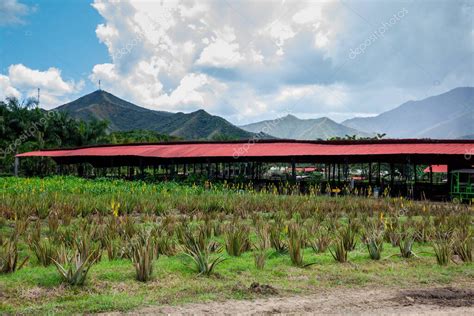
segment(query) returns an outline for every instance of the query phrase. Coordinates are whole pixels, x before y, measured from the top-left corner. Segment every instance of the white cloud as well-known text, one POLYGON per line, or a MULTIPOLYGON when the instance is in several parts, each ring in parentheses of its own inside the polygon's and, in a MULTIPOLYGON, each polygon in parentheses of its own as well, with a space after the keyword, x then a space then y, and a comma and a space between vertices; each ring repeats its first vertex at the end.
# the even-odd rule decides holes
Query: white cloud
POLYGON ((61 72, 59 69, 52 67, 44 71, 34 70, 27 67, 22 64, 18 64, 9 66, 9 78, 13 85, 21 89, 26 89, 34 87, 37 88, 41 88, 62 95, 74 92, 78 88, 73 81, 69 82, 64 81, 61 76, 61 72))
POLYGON ((8 25, 23 24, 24 22, 23 18, 35 10, 35 7, 30 7, 15 0, 2 0, 0 3, 0 25, 8 25))
POLYGON ((10 80, 8 76, 2 75, 0 73, 0 100, 2 100, 8 97, 14 97, 19 98, 22 94, 16 89, 12 86, 10 80))
POLYGON ((218 32, 217 36, 212 43, 203 49, 201 53, 199 58, 196 63, 198 65, 217 67, 230 68, 235 66, 244 59, 239 52, 239 44, 235 42, 236 37, 233 29, 229 27, 225 27, 222 32, 218 32))
POLYGON ((461 85, 474 85, 472 59, 464 57, 472 52, 472 8, 463 3, 414 2, 298 1, 275 2, 244 0, 237 2, 167 1, 118 1, 96 0, 93 6, 106 21, 95 29, 99 40, 106 45, 113 62, 95 66, 90 77, 92 81, 102 80, 104 88, 147 107, 164 110, 187 111, 202 108, 240 123, 277 116, 289 108, 303 115, 320 115, 325 113, 339 119, 349 118, 351 114, 374 113, 385 111, 411 98, 416 99, 461 85), (405 7, 408 13, 353 61, 349 56, 351 49, 361 44, 380 26, 405 7), (433 88, 434 81, 441 83, 433 88))
POLYGON ((14 96, 18 98, 33 97, 37 97, 37 89, 41 88, 41 103, 42 107, 49 108, 57 106, 63 103, 65 98, 67 99, 70 95, 78 92, 84 87, 84 82, 66 81, 62 78, 60 69, 52 67, 44 71, 37 70, 28 68, 22 64, 15 64, 8 67, 8 75, 0 75, 0 99, 9 96, 14 96))

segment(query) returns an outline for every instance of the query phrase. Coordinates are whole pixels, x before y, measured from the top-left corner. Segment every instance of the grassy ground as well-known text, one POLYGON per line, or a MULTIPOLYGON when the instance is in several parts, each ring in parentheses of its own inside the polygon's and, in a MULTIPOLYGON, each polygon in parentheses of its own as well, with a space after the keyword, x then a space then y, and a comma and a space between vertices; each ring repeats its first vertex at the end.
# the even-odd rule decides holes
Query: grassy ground
POLYGON ((389 197, 377 199, 358 196, 327 197, 315 191, 307 195, 289 195, 271 191, 256 192, 249 188, 230 188, 225 185, 184 185, 176 183, 154 183, 101 180, 90 180, 57 177, 44 179, 0 178, 0 251, 4 249, 3 244, 19 231, 18 250, 21 258, 31 257, 24 268, 9 274, 0 274, 0 314, 47 314, 54 313, 65 314, 131 310, 145 305, 211 301, 230 299, 252 299, 258 295, 248 289, 252 282, 271 285, 282 295, 312 294, 330 288, 368 287, 375 288, 388 287, 402 288, 474 284, 474 264, 453 264, 438 266, 432 247, 438 235, 446 230, 466 233, 466 240, 472 241, 472 206, 424 201, 418 202, 389 197), (268 249, 266 267, 262 271, 255 268, 253 250, 246 252, 240 257, 230 257, 224 253, 225 261, 218 266, 210 277, 197 276, 186 256, 179 254, 171 257, 161 256, 154 263, 153 281, 142 283, 135 280, 135 269, 129 259, 107 261, 105 246, 109 237, 128 249, 130 240, 137 236, 138 228, 159 228, 152 238, 167 237, 176 242, 176 251, 162 253, 180 253, 183 242, 178 237, 178 232, 185 228, 209 228, 215 232, 207 236, 224 245, 224 238, 235 225, 248 236, 250 244, 255 246, 257 229, 276 230, 288 243, 291 238, 289 226, 314 241, 315 237, 327 234, 332 245, 351 224, 359 225, 360 231, 355 238, 358 242, 357 248, 349 253, 349 263, 337 263, 328 252, 316 255, 311 248, 304 249, 304 263, 315 263, 307 268, 299 268, 292 265, 289 254, 279 255, 268 249), (91 245, 101 245, 102 260, 91 267, 85 286, 73 287, 64 284, 54 266, 41 267, 29 246, 35 239, 35 232, 40 232, 38 239, 51 241, 57 249, 64 246, 73 255, 77 250, 71 240, 88 239, 91 245), (416 258, 406 259, 398 258, 399 248, 385 243, 381 261, 370 260, 366 246, 361 243, 362 232, 377 232, 381 229, 387 238, 391 232, 401 236, 409 235, 417 241, 414 246, 416 258), (97 229, 95 233, 85 238, 89 228, 97 229), (128 223, 137 229, 128 234, 128 223), (29 227, 21 230, 22 223, 29 227))
POLYGON ((456 284, 468 284, 474 282, 474 270, 472 264, 450 265, 444 268, 437 265, 430 246, 418 244, 413 247, 419 258, 403 259, 393 255, 400 251, 385 243, 384 259, 377 262, 369 259, 364 245, 359 244, 349 256, 350 262, 345 264, 336 263, 329 253, 315 255, 310 248, 305 251, 305 262, 316 262, 308 268, 299 268, 292 266, 288 255, 278 255, 269 250, 269 258, 263 271, 255 269, 252 253, 245 253, 240 257, 230 257, 218 267, 214 276, 208 277, 196 276, 195 272, 186 264, 186 259, 180 256, 168 257, 162 256, 154 263, 154 279, 146 284, 135 281, 134 270, 130 261, 126 260, 109 261, 105 259, 92 267, 87 284, 82 287, 69 287, 62 284, 56 269, 52 266, 48 267, 29 266, 12 274, 0 276, 0 313, 42 314, 51 313, 69 314, 79 311, 85 313, 117 310, 124 311, 148 304, 173 304, 230 299, 248 299, 256 296, 247 290, 252 282, 269 284, 278 289, 281 295, 302 294, 314 293, 323 288, 340 287, 408 287, 456 284))

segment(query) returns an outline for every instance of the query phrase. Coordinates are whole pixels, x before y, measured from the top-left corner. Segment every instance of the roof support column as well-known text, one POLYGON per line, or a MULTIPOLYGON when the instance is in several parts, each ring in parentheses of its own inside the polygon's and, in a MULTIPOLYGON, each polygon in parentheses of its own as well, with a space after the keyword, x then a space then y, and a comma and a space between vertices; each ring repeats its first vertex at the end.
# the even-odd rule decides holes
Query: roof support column
POLYGON ((18 157, 15 157, 14 164, 14 176, 17 177, 18 177, 19 173, 19 168, 20 162, 18 157))
POLYGON ((295 161, 293 158, 291 162, 292 174, 292 180, 296 182, 296 166, 295 161))
POLYGON ((381 184, 381 163, 379 160, 378 165, 377 172, 378 170, 377 179, 377 186, 380 186, 381 184))
POLYGON ((368 178, 369 186, 371 186, 372 182, 372 164, 373 163, 369 162, 368 169, 368 178))
POLYGON ((433 186, 433 168, 431 164, 429 168, 430 176, 430 185, 433 186))
POLYGON ((391 190, 393 190, 394 182, 394 176, 395 168, 393 163, 390 163, 390 182, 391 190))
POLYGON ((341 164, 338 163, 338 186, 340 186, 341 182, 341 164))

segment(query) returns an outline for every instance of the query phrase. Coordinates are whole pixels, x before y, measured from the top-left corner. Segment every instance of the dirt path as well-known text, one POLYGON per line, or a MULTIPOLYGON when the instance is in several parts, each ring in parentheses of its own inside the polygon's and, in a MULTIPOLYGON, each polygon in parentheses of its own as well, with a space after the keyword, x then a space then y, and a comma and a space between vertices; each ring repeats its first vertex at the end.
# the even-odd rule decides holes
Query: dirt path
MULTIPOLYGON (((229 300, 229 301, 192 304, 177 306, 151 306, 129 313, 129 315, 152 315, 161 314, 184 315, 232 315, 239 314, 243 315, 262 314, 320 314, 343 315, 353 314, 364 315, 370 314, 385 315, 474 315, 474 291, 466 289, 438 288, 415 290, 383 289, 348 289, 326 290, 314 295, 287 297, 270 297, 247 301, 229 300)), ((118 315, 118 313, 112 313, 111 315, 118 315)))

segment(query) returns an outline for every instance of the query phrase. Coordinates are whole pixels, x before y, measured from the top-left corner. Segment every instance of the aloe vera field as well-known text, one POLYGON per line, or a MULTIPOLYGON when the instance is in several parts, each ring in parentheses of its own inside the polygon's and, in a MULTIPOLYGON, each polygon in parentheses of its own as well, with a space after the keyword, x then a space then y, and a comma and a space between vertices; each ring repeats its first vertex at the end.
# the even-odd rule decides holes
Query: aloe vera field
POLYGON ((474 282, 473 256, 474 212, 473 205, 410 200, 386 196, 378 198, 366 197, 367 193, 334 197, 326 196, 320 188, 311 188, 307 194, 296 194, 289 183, 278 191, 270 188, 255 191, 251 186, 220 183, 187 184, 172 182, 153 183, 107 179, 88 180, 74 177, 24 178, 0 178, 0 314, 93 313, 97 312, 132 311, 145 306, 175 305, 216 301, 257 299, 263 296, 289 296, 308 295, 326 290, 404 288, 451 287, 470 288, 474 282))

